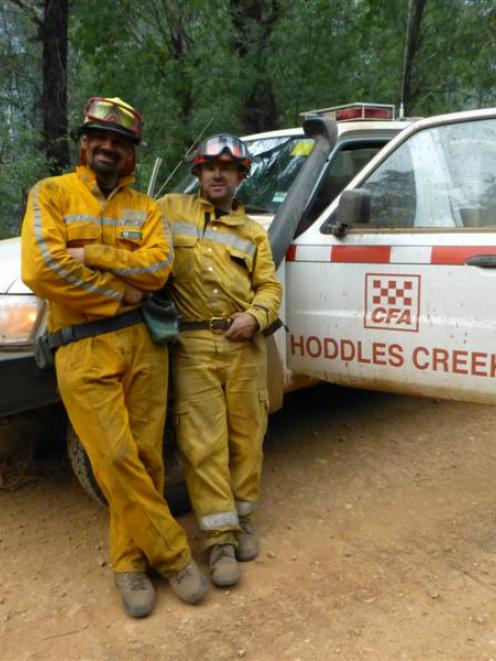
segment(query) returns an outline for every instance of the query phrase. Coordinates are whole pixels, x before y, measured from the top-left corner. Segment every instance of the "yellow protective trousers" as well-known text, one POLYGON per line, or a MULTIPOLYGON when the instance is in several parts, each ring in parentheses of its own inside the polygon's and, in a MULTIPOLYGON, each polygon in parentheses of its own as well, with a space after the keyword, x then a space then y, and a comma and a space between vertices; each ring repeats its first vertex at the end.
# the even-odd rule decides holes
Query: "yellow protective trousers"
POLYGON ((263 456, 262 447, 267 425, 268 403, 265 339, 259 334, 252 340, 233 342, 209 330, 183 331, 174 347, 175 415, 179 446, 183 457, 186 479, 192 504, 201 529, 206 535, 206 545, 235 542, 235 531, 240 530, 238 516, 249 516, 255 510, 260 493, 260 482, 263 456))
POLYGON ((168 355, 165 349, 153 343, 143 323, 119 330, 88 338, 60 347, 56 353, 56 367, 59 390, 72 424, 88 455, 96 478, 108 502, 111 520, 110 531, 110 547, 112 564, 114 572, 145 571, 147 563, 165 576, 181 569, 188 563, 191 555, 185 532, 172 516, 163 495, 164 469, 162 450, 167 397, 168 355))

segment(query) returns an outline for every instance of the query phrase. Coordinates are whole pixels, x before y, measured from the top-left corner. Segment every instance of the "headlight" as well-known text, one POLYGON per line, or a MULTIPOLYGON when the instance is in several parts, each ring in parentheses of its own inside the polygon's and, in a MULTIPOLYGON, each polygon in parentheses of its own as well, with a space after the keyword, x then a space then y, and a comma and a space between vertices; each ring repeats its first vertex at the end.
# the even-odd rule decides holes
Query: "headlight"
POLYGON ((33 295, 14 295, 4 294, 0 296, 0 348, 11 348, 17 346, 25 346, 31 344, 34 338, 43 317, 44 307, 44 302, 33 295))

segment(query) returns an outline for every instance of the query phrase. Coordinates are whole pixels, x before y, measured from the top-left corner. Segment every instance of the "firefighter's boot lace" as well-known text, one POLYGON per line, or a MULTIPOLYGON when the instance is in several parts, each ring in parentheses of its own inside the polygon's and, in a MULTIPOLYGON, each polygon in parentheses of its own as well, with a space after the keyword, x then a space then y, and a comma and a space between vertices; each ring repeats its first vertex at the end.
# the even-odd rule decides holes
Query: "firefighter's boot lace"
POLYGON ((208 585, 206 580, 200 571, 194 560, 190 560, 186 566, 181 570, 170 575, 168 578, 170 586, 175 595, 182 601, 191 604, 196 604, 204 598, 208 591, 208 585))
POLYGON ((156 600, 155 590, 148 576, 143 572, 114 573, 114 580, 116 585, 119 590, 125 612, 131 617, 135 618, 146 617, 153 611, 156 600))
POLYGON ((238 544, 236 550, 236 558, 240 561, 249 561, 254 559, 258 556, 260 549, 260 545, 259 538, 254 525, 247 519, 240 516, 239 523, 242 531, 236 533, 236 539, 238 544))
POLYGON ((209 564, 211 580, 216 586, 223 587, 231 586, 237 584, 241 577, 240 568, 236 560, 235 553, 235 548, 233 544, 220 544, 212 547, 210 551, 209 564))

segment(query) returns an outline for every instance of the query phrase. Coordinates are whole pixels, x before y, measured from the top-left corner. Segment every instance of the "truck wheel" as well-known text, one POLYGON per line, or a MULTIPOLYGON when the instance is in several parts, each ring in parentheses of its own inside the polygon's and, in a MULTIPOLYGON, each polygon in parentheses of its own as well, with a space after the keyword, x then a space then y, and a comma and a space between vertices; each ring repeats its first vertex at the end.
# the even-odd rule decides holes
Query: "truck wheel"
MULTIPOLYGON (((101 505, 106 506, 107 502, 96 480, 87 454, 78 436, 69 422, 67 430, 67 448, 69 460, 73 471, 83 489, 90 497, 101 505)), ((164 494, 172 514, 177 516, 189 511, 191 507, 186 486, 184 480, 182 466, 177 452, 167 440, 164 444, 169 449, 166 453, 166 481, 164 494)))
POLYGON ((91 498, 100 504, 106 506, 106 500, 94 476, 89 459, 82 445, 78 436, 70 423, 68 423, 66 441, 69 460, 70 464, 75 475, 83 489, 91 498))

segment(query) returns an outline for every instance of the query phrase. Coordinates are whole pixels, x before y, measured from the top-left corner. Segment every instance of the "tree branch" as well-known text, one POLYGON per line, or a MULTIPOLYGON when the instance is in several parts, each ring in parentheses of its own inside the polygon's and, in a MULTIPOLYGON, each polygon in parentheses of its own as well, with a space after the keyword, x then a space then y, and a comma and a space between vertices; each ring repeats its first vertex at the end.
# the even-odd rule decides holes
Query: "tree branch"
POLYGON ((35 24, 40 29, 43 23, 40 17, 40 13, 35 6, 31 6, 23 0, 7 0, 16 6, 24 12, 29 15, 30 18, 35 24))

